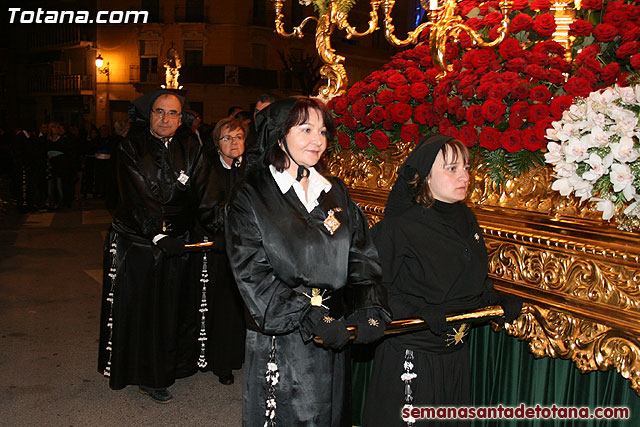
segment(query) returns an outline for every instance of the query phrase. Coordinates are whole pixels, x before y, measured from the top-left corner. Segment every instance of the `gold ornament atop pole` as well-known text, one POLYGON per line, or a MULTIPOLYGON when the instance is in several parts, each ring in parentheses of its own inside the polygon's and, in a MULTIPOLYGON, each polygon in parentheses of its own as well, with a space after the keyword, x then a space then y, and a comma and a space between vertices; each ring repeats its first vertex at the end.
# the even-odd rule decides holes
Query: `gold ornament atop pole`
POLYGON ((175 48, 171 47, 167 52, 166 59, 164 63, 165 71, 165 78, 166 84, 160 86, 164 89, 182 89, 182 86, 179 85, 178 79, 180 74, 179 70, 181 67, 181 62, 178 53, 175 48))
POLYGON ((425 0, 421 0, 421 5, 426 11, 429 7, 429 21, 422 24, 409 34, 406 40, 399 40, 394 34, 395 28, 392 24, 391 12, 396 0, 384 0, 383 10, 384 14, 385 36, 390 43, 396 46, 404 46, 417 43, 420 33, 430 26, 429 44, 434 65, 441 70, 437 77, 441 78, 453 69, 451 65, 447 63, 445 58, 446 42, 452 37, 455 41, 461 32, 467 33, 472 38, 472 44, 482 47, 492 47, 502 42, 508 33, 509 15, 511 8, 512 0, 501 0, 499 4, 503 17, 498 32, 498 37, 492 41, 486 41, 472 28, 465 24, 463 18, 456 13, 457 0, 430 0, 428 5, 425 0))
POLYGON ((284 30, 282 8, 286 0, 274 0, 276 32, 280 35, 289 38, 295 37, 300 39, 304 36, 302 32, 304 26, 311 21, 316 21, 316 31, 315 36, 316 48, 320 57, 324 64, 320 70, 320 74, 327 79, 327 83, 319 89, 319 95, 327 99, 345 92, 348 81, 346 71, 343 64, 346 57, 337 54, 331 46, 331 37, 335 28, 346 31, 346 38, 361 37, 370 34, 377 29, 378 19, 377 11, 381 0, 371 0, 370 19, 366 31, 359 32, 347 22, 348 14, 355 1, 349 0, 300 0, 301 4, 308 5, 313 3, 319 17, 311 16, 304 18, 302 22, 289 33, 284 30))

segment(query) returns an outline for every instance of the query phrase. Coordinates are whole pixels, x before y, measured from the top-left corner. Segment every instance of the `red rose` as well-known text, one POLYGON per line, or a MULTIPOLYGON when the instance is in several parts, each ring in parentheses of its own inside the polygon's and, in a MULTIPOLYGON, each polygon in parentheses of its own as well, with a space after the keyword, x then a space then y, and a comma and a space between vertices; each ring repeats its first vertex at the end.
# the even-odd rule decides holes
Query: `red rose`
POLYGON ((626 25, 621 28, 620 33, 622 42, 634 41, 640 38, 640 27, 633 25, 626 25))
POLYGON ((481 68, 479 67, 488 66, 492 62, 496 60, 496 55, 493 49, 488 49, 484 48, 486 49, 481 49, 477 50, 475 54, 472 58, 473 62, 473 66, 476 68, 481 68))
POLYGON ((608 24, 604 23, 596 26, 593 32, 596 39, 600 42, 607 42, 612 40, 618 35, 618 31, 615 26, 608 24))
POLYGON ((467 108, 465 106, 461 106, 457 108, 455 112, 455 118, 457 122, 459 122, 465 119, 466 115, 467 108))
POLYGON ((529 97, 530 91, 528 87, 524 81, 519 81, 512 86, 512 94, 515 99, 521 99, 519 100, 525 99, 529 97))
POLYGON ((467 99, 473 98, 475 95, 475 87, 473 86, 469 86, 461 89, 458 89, 459 94, 464 98, 467 99))
POLYGON ((525 67, 524 72, 532 77, 536 79, 541 80, 545 79, 545 78, 547 74, 547 70, 543 67, 540 65, 534 64, 530 64, 525 67))
POLYGON ((493 83, 489 82, 483 82, 478 86, 476 90, 476 94, 478 98, 487 98, 489 93, 489 92, 493 86, 493 83))
POLYGON ((435 111, 432 105, 420 104, 415 108, 414 113, 414 121, 420 124, 427 124, 431 126, 435 123, 436 115, 435 111))
POLYGON ((477 133, 474 127, 468 124, 466 124, 461 127, 458 138, 462 142, 468 147, 474 146, 477 141, 478 137, 477 133))
POLYGON ((361 121, 364 117, 366 113, 366 105, 365 100, 361 99, 357 101, 352 105, 352 107, 351 112, 355 118, 356 120, 361 121))
POLYGON ((393 101, 393 92, 390 90, 383 90, 377 95, 376 100, 379 105, 385 106, 389 104, 393 101))
POLYGON ((547 88, 543 85, 538 85, 531 88, 530 95, 531 99, 536 102, 541 103, 545 103, 551 98, 551 94, 547 88))
POLYGON ((417 82, 419 83, 415 83, 410 86, 410 91, 411 97, 412 97, 417 100, 423 100, 429 93, 429 88, 426 84, 422 82, 417 82))
POLYGON ((375 96, 368 96, 365 98, 365 102, 367 106, 371 106, 375 104, 375 96))
POLYGON ((622 24, 627 20, 627 16, 625 12, 621 9, 615 9, 609 8, 605 14, 602 21, 604 23, 610 24, 618 28, 621 28, 622 24))
POLYGON ((375 123, 379 123, 384 119, 385 113, 383 108, 379 106, 374 106, 369 113, 368 117, 375 123))
POLYGON ((381 150, 383 150, 387 148, 390 142, 388 137, 385 133, 378 129, 375 129, 371 136, 371 143, 376 147, 381 150))
POLYGON ((569 72, 571 67, 570 63, 564 58, 559 56, 549 57, 549 65, 555 70, 557 70, 561 72, 569 72))
POLYGON ((364 133, 360 132, 356 132, 354 136, 354 141, 357 147, 364 150, 370 146, 369 143, 368 138, 364 133))
POLYGON ((504 65, 507 70, 510 70, 515 72, 519 72, 525 69, 525 68, 528 64, 526 60, 525 59, 521 57, 516 57, 518 58, 513 58, 507 61, 504 65))
POLYGON ((554 33, 556 29, 556 25, 554 17, 550 14, 543 14, 537 16, 534 21, 532 29, 542 37, 550 37, 554 33))
POLYGON ((474 126, 479 126, 484 124, 484 119, 482 115, 482 110, 481 106, 477 105, 472 105, 467 109, 466 114, 466 119, 468 123, 474 126))
POLYGON ((384 121, 382 125, 384 130, 389 131, 393 131, 394 129, 394 122, 390 119, 388 119, 384 121))
POLYGON ((512 38, 508 38, 502 42, 499 46, 499 51, 501 56, 506 60, 517 57, 522 56, 523 51, 518 41, 512 38))
POLYGON ((528 6, 529 0, 513 0, 512 5, 512 9, 515 10, 522 10, 526 8, 528 6))
POLYGON ((401 131, 400 137, 403 142, 408 142, 415 141, 417 137, 418 139, 420 136, 419 128, 417 124, 407 124, 402 126, 401 131))
POLYGON ((484 25, 490 27, 494 26, 501 22, 503 15, 499 12, 494 11, 489 13, 484 17, 483 22, 484 25))
POLYGON ((387 107, 392 121, 398 123, 404 123, 408 121, 411 117, 413 113, 412 107, 405 103, 395 103, 387 107))
POLYGON ((554 69, 549 69, 551 70, 547 70, 546 76, 546 80, 547 80, 551 83, 556 85, 560 85, 563 84, 564 80, 564 76, 561 71, 554 69))
POLYGON ((508 119, 509 127, 509 129, 520 129, 523 125, 525 122, 521 117, 515 114, 511 114, 508 119))
POLYGON ((546 104, 535 104, 531 105, 528 113, 528 118, 529 122, 534 123, 538 122, 538 121, 543 119, 549 117, 550 113, 549 112, 549 106, 546 104))
POLYGON ((552 116, 555 120, 560 120, 562 117, 562 113, 566 110, 572 105, 574 101, 572 96, 568 95, 564 95, 562 96, 555 97, 551 100, 550 107, 550 112, 552 116))
POLYGON ((534 46, 534 50, 539 51, 543 54, 548 55, 555 55, 564 56, 565 50, 564 46, 554 40, 546 40, 535 45, 534 46))
POLYGON ((412 83, 414 83, 421 82, 425 80, 425 76, 423 72, 421 71, 416 67, 409 67, 405 72, 408 81, 412 83))
POLYGON ((532 151, 536 151, 545 147, 546 146, 545 141, 538 138, 535 131, 535 127, 530 127, 525 129, 521 133, 521 138, 523 146, 526 150, 532 151))
POLYGON ((359 99, 363 97, 362 96, 364 92, 364 82, 356 82, 347 92, 347 98, 351 104, 355 102, 359 99))
POLYGON ((583 9, 592 10, 601 10, 603 5, 602 0, 582 0, 581 4, 583 9))
POLYGON ((440 97, 434 98, 433 105, 435 109, 435 111, 439 114, 443 114, 446 112, 447 102, 447 97, 445 96, 438 96, 440 97))
POLYGON ((530 107, 528 101, 524 100, 520 101, 518 101, 513 104, 510 109, 510 115, 512 116, 516 116, 520 118, 526 118, 528 114, 528 111, 530 107))
POLYGON ((483 127, 479 135, 479 145, 484 148, 490 151, 493 151, 499 148, 499 141, 501 134, 497 129, 489 127, 483 127))
POLYGON ((340 115, 344 114, 347 110, 349 104, 348 100, 346 96, 343 95, 338 97, 333 98, 334 104, 334 112, 339 115, 340 115))
POLYGON ((551 117, 541 120, 535 124, 535 131, 536 135, 539 139, 544 141, 546 137, 546 130, 551 127, 551 123, 555 120, 551 117))
POLYGON ((447 112, 450 114, 455 114, 455 111, 462 105, 462 101, 458 96, 450 98, 447 107, 447 112))
POLYGON ((633 68, 637 70, 640 70, 640 54, 635 54, 637 55, 633 55, 630 59, 630 63, 633 68))
POLYGON ((500 101, 494 99, 490 99, 485 101, 481 108, 483 118, 489 122, 494 122, 499 120, 506 109, 506 106, 500 101))
POLYGON ((373 126, 373 123, 369 116, 365 116, 360 122, 361 126, 366 127, 364 128, 369 128, 373 126))
POLYGON ((613 62, 606 65, 603 70, 601 74, 601 78, 605 83, 608 86, 612 85, 617 79, 621 73, 621 69, 620 64, 616 62, 613 62))
POLYGON ((500 79, 501 82, 511 84, 514 82, 518 79, 518 74, 514 72, 510 71, 505 71, 501 74, 500 79))
POLYGON ((510 33, 515 34, 521 31, 525 31, 530 29, 533 23, 532 18, 528 15, 524 13, 520 13, 514 17, 511 21, 510 26, 510 33))
MULTIPOLYGON (((466 49, 470 48, 472 44, 472 40, 470 36, 465 32, 462 32, 459 36, 458 41, 460 45, 461 48, 466 49)), ((430 57, 430 54, 427 56, 430 57)))
POLYGON ((398 73, 396 73, 387 78, 386 83, 388 87, 394 89, 400 86, 405 85, 407 84, 407 80, 402 74, 398 73))
POLYGON ((509 152, 513 153, 519 151, 523 148, 523 144, 520 135, 520 131, 512 129, 508 129, 501 135, 500 142, 500 146, 509 152))
POLYGON ((548 0, 534 0, 529 4, 529 8, 532 10, 538 11, 542 10, 546 10, 550 9, 551 5, 550 1, 548 0))
POLYGON ((592 90, 591 86, 586 79, 579 77, 570 77, 566 82, 564 86, 565 91, 569 94, 578 97, 587 97, 592 90))
POLYGON ((459 56, 460 50, 457 44, 451 43, 446 43, 445 48, 445 59, 449 61, 453 61, 455 59, 459 56))
POLYGON ((347 134, 343 132, 339 132, 338 135, 338 141, 341 146, 345 149, 349 149, 351 146, 351 142, 348 135, 347 134))
POLYGON ((593 26, 591 22, 584 20, 579 19, 573 22, 570 26, 570 34, 576 36, 589 36, 593 30, 593 26))
POLYGON ((399 87, 394 90, 394 100, 405 103, 410 101, 411 97, 410 93, 410 89, 408 85, 404 85, 399 87))
MULTIPOLYGON (((491 71, 481 76, 480 79, 481 83, 492 83, 490 84, 496 83, 499 81, 501 76, 499 72, 491 71)), ((476 79, 477 79, 477 75, 472 76, 476 79)))
POLYGON ((349 129, 354 130, 357 128, 357 122, 353 115, 349 112, 348 111, 344 114, 343 119, 343 124, 349 128, 349 129))
POLYGON ((501 100, 505 98, 509 93, 509 85, 508 85, 504 83, 500 83, 492 86, 488 94, 490 98, 501 100))
POLYGON ((459 131, 454 127, 450 121, 446 119, 442 119, 438 124, 438 129, 439 133, 445 135, 450 136, 454 138, 458 138, 459 136, 459 131))
POLYGON ((638 52, 640 48, 640 42, 636 41, 631 41, 622 44, 616 51, 616 57, 619 59, 625 59, 630 57, 638 52))
POLYGON ((374 71, 363 80, 367 83, 375 83, 379 85, 382 81, 383 71, 379 70, 375 70, 377 71, 374 71))
POLYGON ((426 82, 432 85, 436 85, 438 83, 437 76, 439 74, 439 70, 438 70, 434 68, 431 68, 424 72, 426 82))

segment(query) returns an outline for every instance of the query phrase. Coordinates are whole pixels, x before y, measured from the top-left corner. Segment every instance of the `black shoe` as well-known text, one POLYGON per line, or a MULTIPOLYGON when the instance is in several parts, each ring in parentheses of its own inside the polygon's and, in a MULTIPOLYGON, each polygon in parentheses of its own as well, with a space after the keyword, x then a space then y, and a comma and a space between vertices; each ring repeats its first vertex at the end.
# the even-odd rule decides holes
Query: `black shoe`
POLYGON ((165 404, 171 402, 173 399, 173 397, 169 391, 165 388, 155 388, 143 386, 139 386, 139 392, 144 395, 148 395, 152 400, 158 403, 165 404))
POLYGON ((230 385, 234 383, 234 378, 233 374, 227 374, 229 375, 225 375, 219 376, 219 382, 223 384, 224 385, 230 385))

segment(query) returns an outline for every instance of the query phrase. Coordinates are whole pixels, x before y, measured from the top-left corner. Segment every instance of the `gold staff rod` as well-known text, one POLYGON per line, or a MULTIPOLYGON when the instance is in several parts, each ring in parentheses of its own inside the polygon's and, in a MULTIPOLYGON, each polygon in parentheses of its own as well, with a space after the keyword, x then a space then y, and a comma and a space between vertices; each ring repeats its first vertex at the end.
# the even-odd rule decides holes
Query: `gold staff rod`
MULTIPOLYGON (((450 314, 446 316, 447 324, 456 324, 468 322, 475 323, 487 321, 499 317, 504 316, 504 312, 501 306, 488 306, 464 313, 458 314, 450 314)), ((418 331, 425 330, 429 328, 426 322, 421 319, 415 318, 413 319, 404 319, 393 321, 386 325, 384 335, 393 335, 418 331)), ((347 328, 350 335, 350 339, 355 339, 357 335, 357 328, 351 326, 347 328)), ((319 344, 323 342, 320 337, 315 337, 314 341, 319 344)))

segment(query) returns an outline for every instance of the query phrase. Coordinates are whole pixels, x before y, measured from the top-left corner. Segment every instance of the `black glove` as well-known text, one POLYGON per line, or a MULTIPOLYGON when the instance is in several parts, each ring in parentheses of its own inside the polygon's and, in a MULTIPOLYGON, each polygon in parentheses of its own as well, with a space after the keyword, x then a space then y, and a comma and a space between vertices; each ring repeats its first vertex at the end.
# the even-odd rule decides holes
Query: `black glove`
POLYGON ((419 317, 423 319, 434 334, 439 336, 449 329, 446 322, 446 316, 444 312, 440 309, 436 307, 432 306, 426 306, 418 313, 419 317))
POLYGON ((185 241, 179 238, 175 238, 167 236, 160 239, 156 244, 159 248, 169 256, 179 256, 185 254, 185 241))
POLYGON ((502 295, 499 304, 504 310, 504 317, 506 322, 510 323, 520 316, 522 310, 523 304, 521 300, 517 297, 512 295, 502 295))
POLYGON ((384 336, 385 326, 385 322, 376 315, 369 315, 365 312, 356 312, 346 320, 346 324, 349 326, 355 326, 357 329, 357 334, 353 344, 365 344, 374 342, 379 340, 384 336))
POLYGON ((322 347, 338 350, 342 349, 349 342, 350 336, 345 323, 341 320, 334 319, 327 314, 326 313, 315 325, 313 329, 314 334, 323 340, 322 347))

